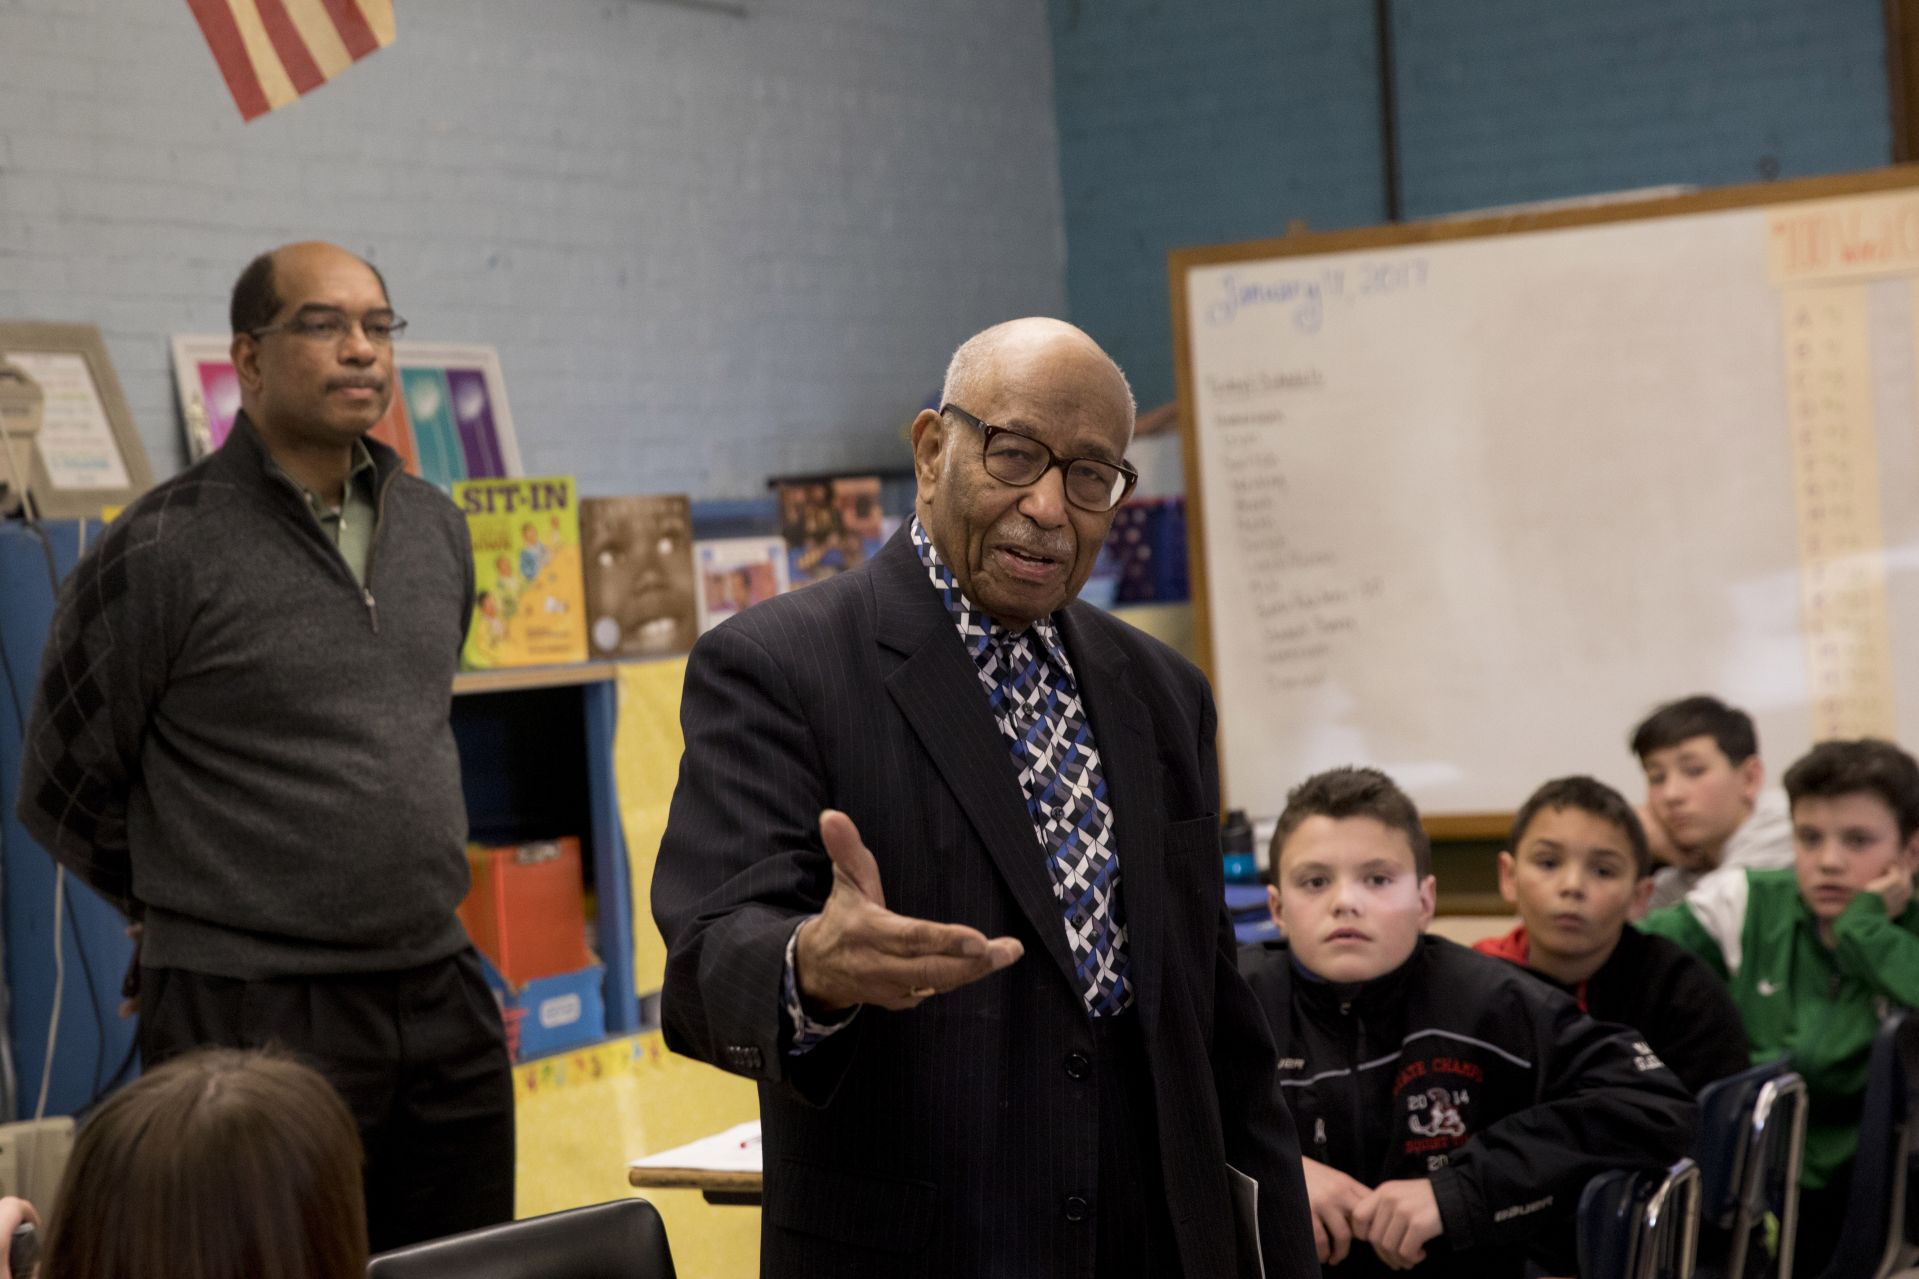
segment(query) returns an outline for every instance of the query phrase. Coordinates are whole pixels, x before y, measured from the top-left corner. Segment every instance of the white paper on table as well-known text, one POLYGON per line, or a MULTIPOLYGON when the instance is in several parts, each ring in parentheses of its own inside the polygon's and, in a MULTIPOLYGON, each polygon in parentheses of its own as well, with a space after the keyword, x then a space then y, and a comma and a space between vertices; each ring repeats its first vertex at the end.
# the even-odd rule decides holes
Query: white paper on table
POLYGON ((761 1123, 756 1119, 682 1146, 634 1160, 631 1167, 670 1168, 685 1168, 705 1171, 758 1173, 762 1171, 761 1123))

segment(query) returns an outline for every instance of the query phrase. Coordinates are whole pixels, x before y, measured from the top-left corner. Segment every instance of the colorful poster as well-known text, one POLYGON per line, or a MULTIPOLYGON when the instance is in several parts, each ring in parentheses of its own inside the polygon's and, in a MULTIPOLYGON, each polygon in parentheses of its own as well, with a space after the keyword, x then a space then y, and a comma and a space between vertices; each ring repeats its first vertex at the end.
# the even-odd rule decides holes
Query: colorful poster
POLYGON ((203 416, 205 449, 194 451, 190 434, 190 452, 195 460, 216 448, 225 440, 241 407, 239 383, 230 359, 223 350, 216 358, 197 358, 192 363, 192 372, 201 397, 200 404, 203 416))
POLYGON ((504 457, 499 446, 499 437, 491 399, 485 380, 479 372, 470 368, 446 367, 444 372, 468 476, 500 476, 508 474, 504 457))
POLYGON ((411 425, 420 475, 430 482, 449 490, 454 482, 467 477, 468 471, 458 432, 453 423, 449 394, 444 370, 402 367, 398 370, 401 410, 411 425))
MULTIPOLYGON (((398 451, 408 470, 447 490, 460 479, 518 476, 521 466, 497 355, 491 347, 401 341, 395 345, 396 380, 388 410, 370 435, 398 451)), ((173 340, 176 380, 191 458, 196 461, 224 443, 240 407, 240 387, 229 355, 230 338, 177 336, 173 340)))
POLYGON ((571 476, 517 480, 463 480, 453 484, 453 499, 467 517, 476 571, 476 606, 462 656, 468 669, 584 662, 588 653, 582 584, 578 506, 571 476))

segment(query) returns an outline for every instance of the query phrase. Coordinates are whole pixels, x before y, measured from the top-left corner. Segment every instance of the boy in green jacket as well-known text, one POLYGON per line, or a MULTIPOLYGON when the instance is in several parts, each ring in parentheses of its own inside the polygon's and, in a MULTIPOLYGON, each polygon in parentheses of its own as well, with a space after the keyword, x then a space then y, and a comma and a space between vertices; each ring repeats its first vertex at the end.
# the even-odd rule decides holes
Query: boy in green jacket
POLYGON ((1725 978, 1744 1021, 1754 1063, 1786 1056, 1807 1084, 1812 1101, 1801 1178, 1801 1202, 1794 1274, 1818 1275, 1830 1257, 1843 1222, 1869 1052, 1880 1022, 1894 1006, 1919 1006, 1919 907, 1913 904, 1913 873, 1919 869, 1919 762, 1889 742, 1869 740, 1823 742, 1792 766, 1783 777, 1791 809, 1795 857, 1793 870, 1753 870, 1703 881, 1682 903, 1651 913, 1640 925, 1697 953, 1725 978))

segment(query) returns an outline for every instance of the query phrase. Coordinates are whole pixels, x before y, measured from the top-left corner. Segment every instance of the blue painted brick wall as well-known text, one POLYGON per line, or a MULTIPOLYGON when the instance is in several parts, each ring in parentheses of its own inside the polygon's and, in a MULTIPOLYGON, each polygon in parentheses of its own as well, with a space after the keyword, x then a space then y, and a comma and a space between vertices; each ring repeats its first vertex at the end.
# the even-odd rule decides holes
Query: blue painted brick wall
POLYGON ((1061 179, 1067 230, 1067 286, 1072 318, 1101 340, 1127 370, 1143 408, 1173 397, 1165 256, 1170 248, 1279 234, 1296 217, 1322 228, 1372 223, 1383 217, 1376 101, 1363 91, 1371 79, 1374 37, 1368 4, 1352 0, 1051 0, 1061 179))
MULTIPOLYGON (((1879 0, 1395 0, 1403 210, 1411 218, 1522 201, 1674 183, 1712 185, 1872 168, 1891 158, 1884 24, 1879 0)), ((1071 317, 1104 339, 1131 373, 1144 406, 1173 396, 1165 254, 1173 248, 1282 234, 1293 218, 1323 230, 1385 220, 1372 3, 1355 0, 1050 0, 1071 317)))
POLYGON ((1890 162, 1891 142, 1882 0, 1584 0, 1547 4, 1534 0, 1399 0, 1396 9, 1405 215, 1422 217, 1476 207, 1662 184, 1721 185, 1873 168, 1890 162))
POLYGON ((250 125, 242 124, 183 0, 0 0, 0 317, 100 324, 157 473, 171 474, 184 460, 166 339, 172 332, 223 333, 230 282, 254 252, 294 238, 332 238, 378 262, 417 338, 497 345, 527 469, 579 475, 585 493, 688 491, 702 497, 752 496, 769 473, 906 464, 899 428, 937 387, 950 348, 979 327, 1020 313, 1064 311, 1063 247, 1048 39, 1040 0, 746 0, 746 19, 635 0, 401 0, 398 40, 311 96, 250 125))

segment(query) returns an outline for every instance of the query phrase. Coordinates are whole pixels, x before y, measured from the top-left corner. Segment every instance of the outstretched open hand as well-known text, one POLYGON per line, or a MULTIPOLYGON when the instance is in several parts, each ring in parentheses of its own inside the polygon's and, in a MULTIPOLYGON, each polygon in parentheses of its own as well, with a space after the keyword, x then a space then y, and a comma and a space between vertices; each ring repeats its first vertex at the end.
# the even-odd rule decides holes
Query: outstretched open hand
POLYGON ((913 1008, 925 999, 963 986, 1009 966, 1023 955, 1023 943, 1007 935, 990 939, 975 928, 903 916, 887 909, 877 864, 851 819, 842 811, 827 809, 820 816, 821 837, 834 868, 834 885, 820 915, 803 925, 797 939, 796 976, 802 994, 812 1006, 829 1013, 862 1003, 894 1010, 913 1008))

